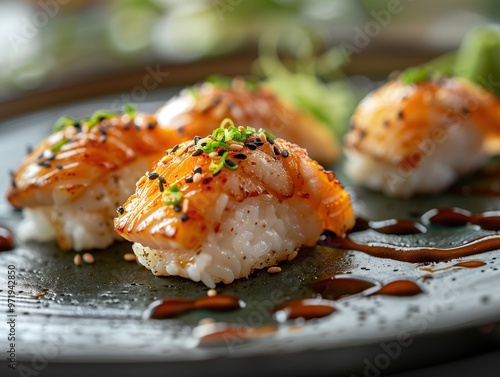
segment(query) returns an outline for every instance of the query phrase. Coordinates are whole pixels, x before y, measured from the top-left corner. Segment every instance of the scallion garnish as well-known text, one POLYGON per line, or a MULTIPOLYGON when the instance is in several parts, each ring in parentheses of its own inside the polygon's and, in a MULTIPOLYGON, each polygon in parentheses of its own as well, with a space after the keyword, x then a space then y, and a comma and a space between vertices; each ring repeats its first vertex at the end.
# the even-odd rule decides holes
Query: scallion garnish
POLYGON ((76 124, 77 123, 76 120, 70 117, 66 116, 62 116, 54 123, 53 128, 53 132, 57 132, 68 126, 71 126, 76 124))
POLYGON ((123 106, 123 110, 124 114, 127 114, 130 118, 134 118, 137 114, 137 111, 134 105, 128 103, 123 106))
POLYGON ((162 196, 163 202, 165 205, 169 205, 176 206, 180 204, 183 196, 178 187, 177 183, 170 185, 168 189, 163 192, 162 196))

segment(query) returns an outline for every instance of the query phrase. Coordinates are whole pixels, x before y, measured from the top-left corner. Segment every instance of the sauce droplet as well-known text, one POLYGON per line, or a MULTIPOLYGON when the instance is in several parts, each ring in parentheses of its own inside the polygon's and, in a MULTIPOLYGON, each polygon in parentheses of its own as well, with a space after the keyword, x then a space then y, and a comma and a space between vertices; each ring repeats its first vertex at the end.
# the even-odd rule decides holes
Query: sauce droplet
POLYGON ((293 319, 302 318, 306 320, 325 317, 335 312, 336 310, 329 301, 318 299, 304 299, 300 300, 292 300, 277 306, 274 311, 278 321, 282 322, 293 319))
POLYGON ((421 269, 424 271, 430 272, 432 273, 436 272, 443 271, 455 268, 478 268, 483 266, 487 264, 486 263, 482 261, 475 260, 471 260, 469 261, 465 261, 456 263, 452 265, 441 268, 433 269, 435 268, 429 267, 425 267, 421 269))
POLYGON ((352 278, 341 278, 331 277, 331 278, 319 281, 312 284, 312 289, 323 298, 333 300, 337 300, 343 297, 355 295, 375 286, 376 284, 367 280, 352 278))
POLYGON ((381 295, 402 297, 408 297, 417 295, 423 293, 423 291, 415 282, 408 280, 398 280, 386 284, 381 288, 377 291, 368 296, 381 295))
POLYGON ((214 323, 199 325, 193 329, 193 335, 198 341, 198 347, 212 347, 223 346, 227 348, 228 344, 235 345, 240 345, 257 338, 262 338, 274 334, 277 330, 278 326, 275 324, 267 324, 255 327, 246 326, 237 324, 233 324, 221 322, 214 323))
POLYGON ((191 311, 198 310, 205 310, 219 312, 233 311, 244 307, 245 303, 237 297, 222 294, 210 297, 206 296, 195 299, 170 299, 158 300, 152 303, 146 310, 143 316, 144 318, 161 319, 173 318, 191 311))
POLYGON ((8 229, 2 226, 0 226, 0 252, 3 251, 7 251, 11 250, 15 248, 15 243, 13 233, 8 229))

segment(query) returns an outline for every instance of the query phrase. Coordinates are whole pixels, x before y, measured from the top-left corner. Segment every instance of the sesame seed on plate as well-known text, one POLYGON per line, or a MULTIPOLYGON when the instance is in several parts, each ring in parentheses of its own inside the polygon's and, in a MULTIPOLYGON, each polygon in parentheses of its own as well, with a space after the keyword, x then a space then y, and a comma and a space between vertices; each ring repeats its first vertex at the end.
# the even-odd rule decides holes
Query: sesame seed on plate
POLYGON ((135 254, 131 253, 125 253, 123 257, 125 261, 130 262, 136 261, 137 258, 135 254))
POLYGON ((217 295, 217 291, 216 290, 212 288, 213 289, 209 289, 207 292, 207 296, 212 297, 216 296, 217 295))
POLYGON ((74 257, 73 261, 75 265, 79 266, 81 264, 82 260, 82 258, 80 254, 76 254, 74 257))
POLYGON ((281 272, 281 268, 276 266, 273 266, 268 268, 267 272, 272 274, 281 272))
POLYGON ((84 253, 82 257, 84 262, 88 264, 93 264, 95 261, 94 256, 92 254, 88 253, 84 253))

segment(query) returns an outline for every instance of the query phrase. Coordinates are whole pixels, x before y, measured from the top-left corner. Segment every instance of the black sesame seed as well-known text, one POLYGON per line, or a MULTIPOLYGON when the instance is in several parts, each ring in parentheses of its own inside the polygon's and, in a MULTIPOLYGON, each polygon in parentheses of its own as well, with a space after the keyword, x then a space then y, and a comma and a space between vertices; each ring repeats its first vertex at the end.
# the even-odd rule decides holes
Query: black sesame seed
POLYGON ((193 183, 193 178, 192 176, 190 177, 185 178, 185 182, 188 183, 193 183))
POLYGON ((160 175, 156 172, 151 172, 153 173, 149 174, 148 178, 151 180, 157 179, 159 176, 160 175))
POLYGON ((80 122, 76 122, 72 125, 79 131, 81 131, 81 124, 80 122))
POLYGON ((200 167, 196 167, 193 172, 194 174, 199 173, 201 174, 202 172, 202 168, 200 167))
POLYGON ((174 153, 178 150, 179 146, 180 145, 176 145, 172 148, 171 153, 174 153))
POLYGON ((183 214, 180 216, 180 220, 183 222, 187 221, 189 218, 190 217, 186 214, 183 214))
POLYGON ((280 155, 281 153, 279 149, 278 150, 277 146, 273 146, 273 151, 276 156, 280 155))
POLYGON ((107 136, 106 135, 102 135, 100 139, 101 144, 102 143, 105 143, 107 139, 107 136))
POLYGON ((195 136, 193 140, 195 145, 197 145, 198 141, 202 138, 201 137, 197 136, 195 136))
POLYGON ((121 206, 119 206, 116 211, 117 211, 118 214, 122 215, 124 212, 124 208, 121 206))
POLYGON ((11 170, 12 171, 9 171, 10 176, 11 180, 11 185, 14 189, 18 186, 16 186, 14 175, 15 177, 15 172, 11 170))
POLYGON ((225 162, 229 167, 236 167, 237 165, 238 164, 234 161, 230 159, 226 159, 225 162))
POLYGON ((257 145, 254 143, 246 143, 245 146, 249 148, 251 150, 255 150, 257 149, 257 145))
POLYGON ((175 212, 179 212, 183 209, 178 205, 175 205, 173 208, 175 212))
POLYGON ((238 159, 243 160, 247 158, 247 155, 240 153, 238 154, 233 155, 234 158, 238 159))
POLYGON ((147 127, 149 128, 147 129, 152 129, 156 127, 156 124, 154 123, 150 123, 152 122, 148 123, 147 127))
POLYGON ((223 156, 226 151, 227 150, 222 149, 224 150, 220 150, 218 153, 219 156, 223 156))
POLYGON ((55 165, 56 169, 60 170, 64 167, 60 164, 57 164, 55 165))
POLYGON ((281 153, 281 155, 285 158, 289 157, 289 153, 288 150, 283 150, 281 153))
POLYGON ((199 155, 203 154, 203 150, 199 149, 198 149, 191 155, 194 156, 201 156, 199 155))
POLYGON ((99 127, 99 131, 104 135, 107 135, 107 129, 104 127, 99 127))
POLYGON ((260 138, 256 138, 255 143, 254 141, 255 145, 256 145, 260 147, 260 146, 264 145, 264 143, 260 138))
POLYGON ((140 130, 140 127, 135 121, 134 119, 134 125, 135 129, 140 130))
POLYGON ((160 180, 158 180, 159 191, 162 192, 164 191, 164 185, 162 181, 160 180))
POLYGON ((270 144, 273 145, 274 144, 274 140, 270 138, 267 139, 270 144))
POLYGON ((50 163, 50 162, 43 160, 44 161, 40 161, 39 160, 38 165, 43 167, 48 168, 51 166, 50 163))
POLYGON ((158 179, 162 184, 166 184, 166 180, 161 176, 159 176, 158 179))

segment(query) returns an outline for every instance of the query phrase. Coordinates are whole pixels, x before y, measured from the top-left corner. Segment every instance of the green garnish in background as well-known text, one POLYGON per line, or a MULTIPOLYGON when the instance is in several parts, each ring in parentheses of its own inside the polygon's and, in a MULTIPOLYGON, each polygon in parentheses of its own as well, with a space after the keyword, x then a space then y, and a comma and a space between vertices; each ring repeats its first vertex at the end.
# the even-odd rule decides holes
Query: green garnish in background
POLYGON ((417 67, 412 67, 407 69, 401 73, 400 78, 405 85, 423 82, 432 77, 442 77, 451 75, 465 79, 482 87, 500 97, 500 27, 493 25, 476 27, 468 33, 463 40, 459 48, 456 52, 443 55, 427 63, 417 67))

